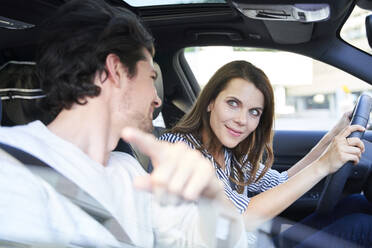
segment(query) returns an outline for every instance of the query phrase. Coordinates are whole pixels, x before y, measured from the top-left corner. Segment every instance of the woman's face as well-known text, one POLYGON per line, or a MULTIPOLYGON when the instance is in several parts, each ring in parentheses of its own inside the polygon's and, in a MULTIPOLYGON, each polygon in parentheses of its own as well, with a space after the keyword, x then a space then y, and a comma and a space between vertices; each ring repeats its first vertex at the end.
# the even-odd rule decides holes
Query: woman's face
POLYGON ((261 91, 256 88, 254 84, 244 79, 236 78, 229 81, 226 88, 218 94, 217 98, 208 105, 208 112, 210 112, 210 124, 214 133, 222 144, 230 149, 235 147, 257 128, 264 108, 264 97, 261 91))

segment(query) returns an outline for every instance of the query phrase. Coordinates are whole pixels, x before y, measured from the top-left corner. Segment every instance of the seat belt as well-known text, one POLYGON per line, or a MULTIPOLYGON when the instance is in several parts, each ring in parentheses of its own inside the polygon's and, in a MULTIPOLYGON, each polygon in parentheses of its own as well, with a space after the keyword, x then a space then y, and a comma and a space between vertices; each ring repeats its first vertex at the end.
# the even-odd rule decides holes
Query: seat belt
POLYGON ((118 222, 99 202, 69 179, 41 160, 27 152, 3 143, 0 143, 0 155, 5 156, 17 163, 20 163, 27 167, 32 173, 40 177, 50 184, 57 192, 63 195, 73 202, 74 204, 78 206, 85 212, 104 226, 118 241, 127 245, 134 245, 133 243, 125 231, 118 222))

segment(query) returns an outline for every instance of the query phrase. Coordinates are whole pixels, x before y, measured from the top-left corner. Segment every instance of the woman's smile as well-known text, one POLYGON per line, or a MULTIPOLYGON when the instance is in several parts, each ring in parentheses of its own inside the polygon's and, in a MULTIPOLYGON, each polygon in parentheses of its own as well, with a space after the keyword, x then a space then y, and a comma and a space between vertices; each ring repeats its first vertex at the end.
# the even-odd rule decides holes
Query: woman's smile
POLYGON ((231 128, 226 125, 225 126, 228 132, 229 133, 233 136, 235 137, 239 137, 244 133, 241 131, 239 131, 235 129, 231 128))

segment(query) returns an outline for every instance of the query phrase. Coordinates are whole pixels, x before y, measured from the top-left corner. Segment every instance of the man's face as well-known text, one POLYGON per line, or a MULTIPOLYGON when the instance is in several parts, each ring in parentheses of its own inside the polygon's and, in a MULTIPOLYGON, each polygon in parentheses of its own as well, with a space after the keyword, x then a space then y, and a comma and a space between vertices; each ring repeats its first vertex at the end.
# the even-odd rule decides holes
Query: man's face
POLYGON ((125 119, 123 127, 128 126, 136 127, 144 131, 151 132, 153 128, 152 123, 154 108, 161 106, 161 101, 157 94, 156 89, 154 84, 157 74, 154 69, 152 57, 148 51, 144 49, 145 60, 140 60, 137 64, 137 72, 135 76, 126 78, 126 85, 119 103, 121 117, 125 119))

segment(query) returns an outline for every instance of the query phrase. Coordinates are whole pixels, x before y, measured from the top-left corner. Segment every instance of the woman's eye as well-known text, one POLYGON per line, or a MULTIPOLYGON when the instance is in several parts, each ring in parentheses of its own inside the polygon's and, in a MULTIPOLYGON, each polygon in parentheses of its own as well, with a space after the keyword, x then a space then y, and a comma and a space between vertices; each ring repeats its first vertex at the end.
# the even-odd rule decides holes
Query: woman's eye
POLYGON ((238 105, 239 104, 235 101, 233 100, 229 100, 227 101, 228 105, 229 105, 233 107, 237 107, 238 105))
POLYGON ((261 114, 259 110, 255 109, 251 109, 250 112, 253 116, 260 116, 260 114, 261 114))

